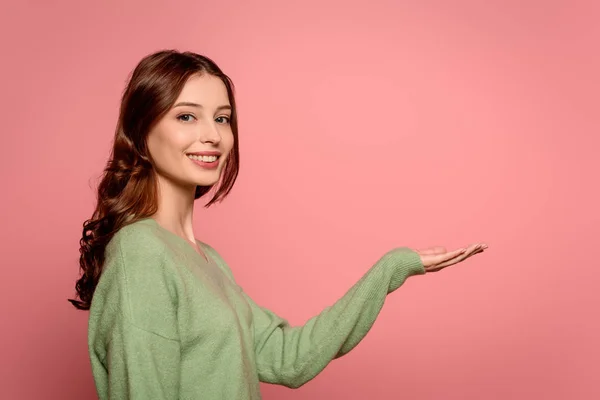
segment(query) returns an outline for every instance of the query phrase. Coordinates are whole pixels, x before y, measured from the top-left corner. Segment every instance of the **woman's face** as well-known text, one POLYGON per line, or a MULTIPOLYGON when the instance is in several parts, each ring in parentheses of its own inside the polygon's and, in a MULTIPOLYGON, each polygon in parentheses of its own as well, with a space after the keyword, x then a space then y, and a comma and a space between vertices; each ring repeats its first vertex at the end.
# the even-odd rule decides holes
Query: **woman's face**
POLYGON ((226 87, 220 78, 204 74, 190 77, 174 105, 149 133, 147 140, 147 146, 160 179, 166 179, 177 185, 193 188, 197 186, 211 186, 218 182, 221 173, 234 143, 234 139, 230 121, 232 112, 226 87))

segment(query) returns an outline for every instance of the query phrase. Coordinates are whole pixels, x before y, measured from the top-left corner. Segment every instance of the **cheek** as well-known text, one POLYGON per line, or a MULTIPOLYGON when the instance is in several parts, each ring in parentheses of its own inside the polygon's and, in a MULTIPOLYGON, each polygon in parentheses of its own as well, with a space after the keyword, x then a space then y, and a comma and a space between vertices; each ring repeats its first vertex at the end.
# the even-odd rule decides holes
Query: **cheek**
POLYGON ((169 132, 167 135, 166 132, 156 132, 148 138, 148 148, 152 158, 158 168, 165 170, 167 170, 182 160, 183 149, 185 149, 184 136, 175 132, 169 132))
POLYGON ((230 130, 228 133, 223 135, 222 138, 222 143, 224 150, 225 151, 229 154, 234 144, 234 138, 233 134, 230 130))

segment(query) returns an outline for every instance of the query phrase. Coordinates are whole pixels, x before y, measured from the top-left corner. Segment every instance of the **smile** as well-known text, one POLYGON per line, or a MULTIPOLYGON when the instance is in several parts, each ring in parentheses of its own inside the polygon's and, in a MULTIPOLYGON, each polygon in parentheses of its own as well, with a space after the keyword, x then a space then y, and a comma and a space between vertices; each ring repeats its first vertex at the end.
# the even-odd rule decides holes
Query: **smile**
POLYGON ((199 161, 209 163, 215 162, 219 157, 214 155, 206 156, 194 155, 188 154, 187 157, 194 161, 199 161))

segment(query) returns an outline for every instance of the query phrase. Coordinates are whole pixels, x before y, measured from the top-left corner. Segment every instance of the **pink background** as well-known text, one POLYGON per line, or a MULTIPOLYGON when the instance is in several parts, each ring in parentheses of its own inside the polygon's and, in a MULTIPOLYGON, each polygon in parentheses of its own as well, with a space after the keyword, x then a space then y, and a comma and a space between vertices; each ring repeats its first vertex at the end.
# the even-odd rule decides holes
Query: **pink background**
POLYGON ((44 1, 3 2, 0 17, 2 55, 1 237, 0 302, 2 309, 0 392, 1 399, 95 399, 86 346, 87 313, 74 310, 65 299, 73 295, 81 225, 93 210, 94 185, 107 157, 125 77, 142 56, 162 48, 188 49, 210 56, 232 77, 237 87, 241 128, 242 171, 231 197, 215 209, 196 208, 198 237, 216 247, 228 260, 242 286, 259 302, 299 325, 341 296, 381 254, 395 246, 423 247, 441 244, 451 248, 483 240, 491 246, 486 253, 444 272, 413 278, 389 298, 373 330, 356 349, 299 390, 263 385, 264 399, 600 399, 598 260, 600 112, 599 2, 589 1, 331 1, 273 2, 44 1))

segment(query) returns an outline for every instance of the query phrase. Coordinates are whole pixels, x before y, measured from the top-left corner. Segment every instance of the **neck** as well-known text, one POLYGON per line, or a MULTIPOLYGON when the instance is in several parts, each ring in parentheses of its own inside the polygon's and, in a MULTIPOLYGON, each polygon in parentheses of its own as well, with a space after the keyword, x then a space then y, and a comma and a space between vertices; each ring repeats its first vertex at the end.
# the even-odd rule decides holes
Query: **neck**
POLYGON ((170 181, 158 175, 158 210, 152 217, 164 228, 186 239, 195 245, 195 236, 193 228, 193 215, 195 187, 186 187, 177 185, 170 181))

